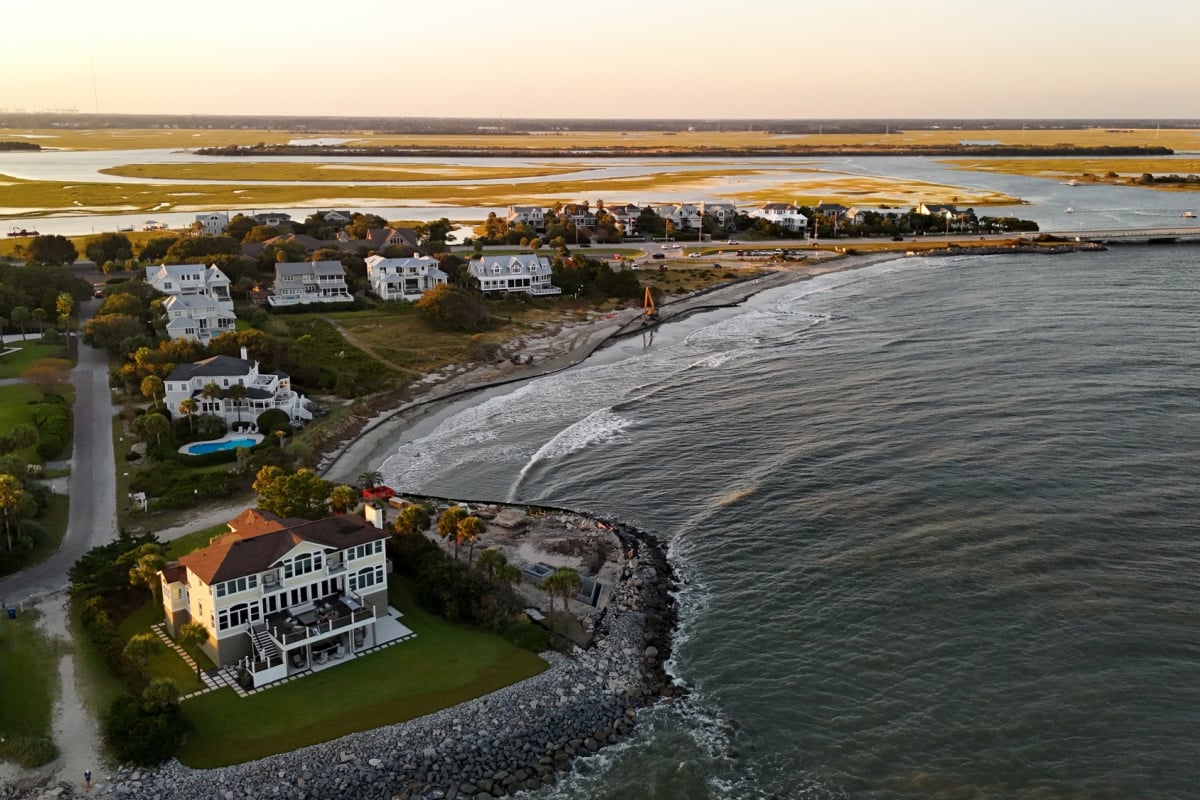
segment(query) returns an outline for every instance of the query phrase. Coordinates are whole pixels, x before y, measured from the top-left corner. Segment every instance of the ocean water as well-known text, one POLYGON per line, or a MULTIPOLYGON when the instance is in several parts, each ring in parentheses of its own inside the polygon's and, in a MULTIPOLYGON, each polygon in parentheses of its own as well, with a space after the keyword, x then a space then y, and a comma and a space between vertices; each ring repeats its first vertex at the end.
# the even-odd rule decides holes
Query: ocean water
POLYGON ((536 796, 554 798, 1188 798, 1200 788, 1200 333, 1200 249, 1144 246, 1096 254, 905 259, 773 290, 738 308, 701 315, 607 349, 574 370, 478 398, 399 446, 382 470, 392 485, 439 495, 554 503, 621 518, 662 536, 681 577, 681 628, 672 673, 691 691, 683 701, 646 712, 634 737, 586 762, 579 773, 536 796))

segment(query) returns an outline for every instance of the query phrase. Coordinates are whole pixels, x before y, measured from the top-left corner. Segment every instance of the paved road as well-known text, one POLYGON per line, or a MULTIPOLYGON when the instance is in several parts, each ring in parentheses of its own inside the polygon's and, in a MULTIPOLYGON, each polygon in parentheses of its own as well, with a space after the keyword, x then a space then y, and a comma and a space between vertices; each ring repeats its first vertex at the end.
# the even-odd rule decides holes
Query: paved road
MULTIPOLYGON (((114 455, 111 437, 114 408, 108 383, 107 357, 104 352, 80 343, 78 363, 71 373, 71 382, 76 388, 74 443, 69 484, 69 519, 66 534, 58 551, 45 561, 24 571, 0 580, 0 599, 12 603, 60 589, 66 585, 69 567, 85 552, 95 546, 113 540, 116 536, 114 455)), ((83 313, 89 317, 100 305, 94 300, 84 304, 83 313)))

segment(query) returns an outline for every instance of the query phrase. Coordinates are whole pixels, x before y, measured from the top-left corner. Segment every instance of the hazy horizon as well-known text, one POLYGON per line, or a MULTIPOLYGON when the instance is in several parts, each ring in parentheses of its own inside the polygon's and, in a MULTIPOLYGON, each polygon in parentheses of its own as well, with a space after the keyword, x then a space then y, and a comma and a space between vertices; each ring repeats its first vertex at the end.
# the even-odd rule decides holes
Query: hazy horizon
POLYGON ((1196 118, 1200 113, 1195 93, 1183 91, 1193 69, 1190 36, 1200 22, 1200 4, 1165 0, 1143 15, 1111 0, 1066 9, 1062 3, 1015 0, 1002 8, 933 0, 916 10, 868 0, 852 8, 769 0, 736 6, 705 0, 646 3, 618 0, 583 11, 518 0, 503 4, 464 0, 435 5, 357 4, 351 14, 311 0, 294 0, 268 7, 222 0, 175 9, 145 0, 115 0, 96 5, 70 0, 50 0, 5 8, 6 27, 17 34, 0 52, 0 110, 136 114, 575 119, 993 119, 1196 118))

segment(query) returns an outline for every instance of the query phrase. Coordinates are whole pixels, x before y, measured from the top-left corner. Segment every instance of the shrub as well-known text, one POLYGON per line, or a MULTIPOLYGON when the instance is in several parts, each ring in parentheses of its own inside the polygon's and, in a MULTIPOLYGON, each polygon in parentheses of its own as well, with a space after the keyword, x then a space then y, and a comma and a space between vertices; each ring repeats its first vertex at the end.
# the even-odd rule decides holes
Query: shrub
POLYGON ((259 432, 268 437, 273 437, 276 431, 281 430, 290 431, 291 421, 287 413, 278 409, 270 409, 259 416, 256 421, 259 432))
POLYGON ((131 696, 123 696, 114 701, 103 721, 103 735, 108 748, 120 761, 143 766, 152 766, 163 762, 172 757, 190 727, 176 702, 160 705, 149 702, 145 699, 131 696))

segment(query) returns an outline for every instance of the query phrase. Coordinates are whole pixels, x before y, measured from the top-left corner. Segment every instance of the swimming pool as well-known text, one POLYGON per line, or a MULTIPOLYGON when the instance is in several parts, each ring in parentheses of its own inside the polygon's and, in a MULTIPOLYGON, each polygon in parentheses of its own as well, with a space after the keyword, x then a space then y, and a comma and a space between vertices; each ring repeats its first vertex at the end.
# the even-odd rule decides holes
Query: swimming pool
POLYGON ((258 440, 251 438, 238 438, 220 441, 199 443, 187 446, 186 452, 191 455, 201 455, 214 452, 226 450, 230 450, 242 447, 250 448, 258 444, 258 440))

